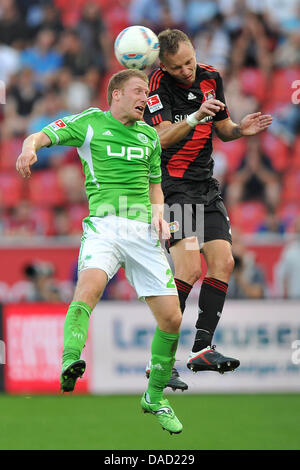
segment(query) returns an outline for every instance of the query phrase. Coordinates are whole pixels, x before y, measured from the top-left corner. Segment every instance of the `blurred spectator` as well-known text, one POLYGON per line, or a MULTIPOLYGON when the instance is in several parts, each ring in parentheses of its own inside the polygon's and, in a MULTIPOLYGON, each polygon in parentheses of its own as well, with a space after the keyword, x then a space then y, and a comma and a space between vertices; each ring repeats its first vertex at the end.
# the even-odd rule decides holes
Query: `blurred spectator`
MULTIPOLYGON (((73 76, 77 77, 84 75, 89 67, 94 65, 96 59, 94 51, 91 49, 86 49, 83 44, 78 34, 75 30, 68 30, 61 34, 60 43, 60 51, 62 56, 62 60, 63 66, 69 68, 73 76)), ((103 71, 104 65, 99 58, 100 62, 96 63, 101 71, 102 69, 103 71)))
POLYGON ((8 98, 14 102, 15 108, 16 117, 19 116, 25 117, 31 114, 33 110, 35 103, 41 98, 42 94, 36 87, 34 79, 35 79, 33 71, 29 68, 23 68, 19 73, 15 80, 14 84, 10 89, 8 93, 8 98))
POLYGON ((214 178, 216 178, 218 181, 222 196, 223 197, 225 192, 225 188, 227 181, 227 176, 228 166, 226 154, 220 151, 214 151, 212 156, 214 161, 214 168, 213 172, 214 178))
POLYGON ((23 45, 28 35, 28 31, 25 23, 21 16, 17 5, 15 0, 2 0, 0 6, 0 42, 9 45, 18 49, 23 45))
POLYGON ((201 63, 211 64, 223 75, 227 67, 231 48, 231 44, 229 35, 224 26, 224 19, 222 15, 218 14, 211 20, 207 26, 194 36, 193 41, 196 53, 197 60, 201 63))
POLYGON ((300 215, 295 221, 295 232, 293 241, 287 244, 282 253, 275 271, 275 275, 277 291, 279 296, 288 299, 300 299, 300 281, 299 283, 300 275, 300 215))
POLYGON ((104 23, 99 5, 94 2, 86 2, 83 8, 81 18, 76 28, 85 52, 88 51, 93 55, 94 63, 102 72, 106 71, 111 59, 112 49, 112 41, 104 23))
MULTIPOLYGON (((38 132, 45 126, 52 122, 62 118, 62 117, 71 114, 66 110, 62 96, 54 91, 50 90, 44 95, 43 99, 39 101, 35 109, 33 117, 27 129, 27 134, 38 132)), ((32 171, 49 168, 52 164, 57 165, 67 150, 67 148, 63 146, 52 148, 45 147, 39 150, 39 161, 32 167, 32 171)))
POLYGON ((34 106, 39 99, 41 98, 42 94, 36 87, 34 81, 34 75, 32 70, 28 68, 24 68, 19 72, 15 78, 14 83, 8 91, 6 105, 4 110, 5 120, 3 127, 3 137, 17 136, 21 136, 25 135, 34 106))
POLYGON ((162 30, 168 28, 182 28, 183 18, 185 18, 186 10, 184 12, 184 1, 180 0, 132 0, 129 7, 129 21, 131 25, 143 25, 151 29, 158 34, 162 30))
POLYGON ((54 207, 53 229, 53 236, 67 236, 71 234, 71 222, 67 209, 64 207, 56 207, 55 209, 54 207))
POLYGON ((269 236, 272 235, 284 235, 286 231, 286 227, 284 223, 274 209, 270 208, 267 213, 265 220, 260 224, 257 230, 257 232, 261 234, 265 234, 269 236))
POLYGON ((300 109, 299 105, 287 104, 275 113, 273 121, 268 131, 277 136, 285 142, 288 146, 292 146, 295 140, 300 133, 300 109))
POLYGON ((63 300, 58 287, 54 279, 54 268, 51 263, 43 262, 36 263, 27 265, 24 269, 24 273, 29 281, 31 282, 26 298, 26 301, 31 302, 60 302, 63 300))
POLYGON ((66 196, 66 199, 69 204, 78 204, 87 202, 84 186, 84 178, 82 170, 80 166, 76 164, 75 159, 79 161, 79 157, 76 151, 74 155, 74 163, 65 164, 61 166, 58 170, 58 178, 62 187, 64 188, 64 192, 66 196))
POLYGON ((293 31, 287 34, 287 35, 278 46, 274 53, 274 65, 279 68, 291 67, 295 67, 300 66, 300 23, 298 31, 293 31))
POLYGON ((238 75, 231 74, 226 77, 225 82, 224 91, 226 99, 226 103, 230 112, 231 119, 235 122, 240 122, 245 115, 257 112, 259 105, 258 101, 254 96, 248 95, 243 92, 242 85, 241 81, 238 75))
POLYGON ((46 28, 41 30, 40 30, 32 47, 26 48, 21 54, 21 60, 23 67, 28 67, 32 69, 36 76, 36 80, 40 87, 46 87, 48 78, 61 67, 63 61, 60 53, 55 48, 56 35, 53 30, 46 28))
POLYGON ((24 200, 12 209, 10 215, 7 219, 4 232, 6 236, 12 237, 29 238, 36 235, 44 235, 43 228, 39 222, 34 216, 32 204, 28 201, 24 200))
POLYGON ((237 230, 233 230, 232 236, 233 240, 232 248, 235 265, 229 284, 227 295, 229 298, 240 299, 260 299, 265 297, 266 293, 266 286, 264 273, 256 263, 254 254, 245 248, 242 239, 242 235, 237 230))
POLYGON ((272 44, 265 25, 262 18, 254 13, 248 12, 246 15, 243 27, 233 46, 232 55, 232 68, 234 72, 240 71, 242 67, 248 66, 253 67, 259 67, 264 73, 269 74, 272 66, 272 53, 271 55, 272 44))
POLYGON ((14 48, 4 45, 0 43, 0 62, 1 66, 0 69, 0 80, 6 84, 7 86, 11 77, 21 69, 20 52, 14 48))
POLYGON ((270 0, 266 0, 263 2, 259 2, 264 13, 266 20, 270 26, 274 26, 279 28, 283 32, 290 31, 291 29, 295 29, 299 28, 299 17, 300 9, 299 0, 282 0, 278 1, 270 0))
POLYGON ((185 16, 186 24, 188 31, 191 35, 200 30, 214 18, 219 12, 218 2, 215 0, 203 0, 200 2, 197 0, 186 0, 185 5, 185 16))
POLYGON ((280 186, 278 176, 272 165, 270 158, 262 152, 259 137, 255 136, 247 139, 247 152, 235 174, 232 176, 232 180, 227 190, 227 204, 232 207, 239 202, 243 201, 256 200, 264 201, 269 207, 276 208, 279 202, 280 196, 280 186))

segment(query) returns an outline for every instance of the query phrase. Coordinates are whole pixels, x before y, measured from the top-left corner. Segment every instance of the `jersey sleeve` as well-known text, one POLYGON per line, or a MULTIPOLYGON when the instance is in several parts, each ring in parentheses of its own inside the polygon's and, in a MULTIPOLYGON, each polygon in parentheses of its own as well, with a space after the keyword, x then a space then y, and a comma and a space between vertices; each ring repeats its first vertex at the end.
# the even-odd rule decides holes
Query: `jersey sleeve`
POLYGON ((150 166, 149 183, 161 183, 162 179, 161 174, 161 148, 159 140, 157 133, 154 141, 153 139, 153 141, 154 149, 151 155, 150 160, 150 166))
MULTIPOLYGON (((221 77, 219 73, 217 73, 216 84, 216 99, 222 102, 226 105, 226 103, 224 93, 223 82, 221 77)), ((226 119, 230 117, 227 106, 225 106, 224 110, 219 111, 214 118, 214 121, 220 121, 226 119)))
POLYGON ((66 117, 57 120, 44 127, 42 130, 51 140, 51 145, 59 145, 68 146, 81 147, 84 142, 86 134, 87 121, 84 118, 86 112, 82 112, 77 115, 66 116, 66 117))
POLYGON ((169 91, 167 85, 163 72, 159 69, 150 76, 149 81, 149 95, 146 108, 145 107, 144 119, 147 124, 154 126, 158 124, 163 121, 172 121, 172 107, 171 96, 169 91))

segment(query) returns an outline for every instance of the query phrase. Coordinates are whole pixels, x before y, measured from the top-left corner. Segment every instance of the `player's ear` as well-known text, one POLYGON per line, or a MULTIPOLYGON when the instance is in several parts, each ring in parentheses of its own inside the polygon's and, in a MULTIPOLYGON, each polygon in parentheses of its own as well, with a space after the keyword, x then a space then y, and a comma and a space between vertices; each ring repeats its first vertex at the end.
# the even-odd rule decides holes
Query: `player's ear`
POLYGON ((113 100, 118 101, 121 93, 121 90, 119 89, 114 89, 112 92, 112 99, 115 99, 113 100))

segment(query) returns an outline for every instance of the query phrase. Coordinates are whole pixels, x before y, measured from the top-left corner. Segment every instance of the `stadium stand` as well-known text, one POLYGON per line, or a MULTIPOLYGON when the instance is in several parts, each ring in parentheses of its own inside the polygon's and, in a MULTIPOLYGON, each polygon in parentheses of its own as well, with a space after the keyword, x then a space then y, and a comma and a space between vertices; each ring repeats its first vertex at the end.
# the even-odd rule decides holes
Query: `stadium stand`
MULTIPOLYGON (((22 181, 15 171, 15 163, 24 139, 33 129, 32 125, 42 125, 51 116, 45 108, 56 96, 53 113, 58 112, 60 116, 74 113, 72 106, 96 106, 107 110, 106 87, 111 75, 119 69, 113 53, 114 40, 119 31, 130 24, 134 1, 120 0, 73 0, 37 1, 10 0, 3 3, 0 12, 0 54, 7 67, 0 74, 0 80, 5 78, 7 105, 0 103, 0 195, 2 218, 2 235, 12 236, 12 231, 5 231, 5 227, 11 226, 15 208, 24 200, 32 206, 32 217, 37 223, 30 226, 36 235, 52 236, 80 234, 83 219, 88 213, 79 158, 74 150, 62 149, 59 154, 48 153, 44 166, 33 168, 30 183, 22 181), (80 50, 85 52, 88 66, 84 66, 70 46, 70 40, 75 33, 80 50), (52 69, 44 60, 44 70, 36 59, 36 51, 54 60, 52 69)), ((225 87, 226 100, 234 120, 256 109, 274 114, 274 125, 259 138, 262 151, 267 154, 277 178, 277 206, 272 208, 290 233, 293 229, 293 220, 300 211, 299 195, 300 179, 300 122, 297 106, 297 85, 300 75, 300 57, 295 43, 299 14, 286 13, 284 22, 277 10, 270 11, 267 3, 245 1, 236 12, 232 11, 233 2, 211 1, 213 16, 205 16, 204 6, 197 5, 197 16, 191 17, 191 2, 178 0, 176 3, 184 12, 179 25, 196 40, 200 63, 214 58, 219 63, 225 87), (214 45, 214 51, 210 45, 212 40, 214 45)), ((214 136, 214 152, 219 159, 216 165, 222 179, 222 191, 227 205, 228 190, 245 155, 247 146, 245 138, 225 143, 214 136)), ((249 200, 243 201, 240 197, 230 209, 231 223, 245 234, 255 234, 270 210, 265 201, 249 200)), ((161 15, 153 25, 154 29, 173 27, 178 18, 169 12, 173 2, 156 1, 155 6, 161 15)), ((149 13, 146 18, 140 17, 141 22, 153 20, 149 13)))

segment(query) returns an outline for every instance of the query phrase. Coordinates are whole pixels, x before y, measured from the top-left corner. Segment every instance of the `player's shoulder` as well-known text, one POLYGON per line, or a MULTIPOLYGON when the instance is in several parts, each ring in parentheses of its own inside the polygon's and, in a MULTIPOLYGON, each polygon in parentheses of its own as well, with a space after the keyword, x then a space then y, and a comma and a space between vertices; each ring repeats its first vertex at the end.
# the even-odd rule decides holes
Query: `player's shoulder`
POLYGON ((212 77, 220 75, 218 70, 213 66, 208 64, 198 62, 197 64, 198 66, 198 70, 200 73, 204 73, 205 75, 212 76, 212 77))
POLYGON ((65 117, 64 120, 67 124, 72 123, 77 121, 81 122, 87 120, 85 119, 90 119, 94 116, 104 116, 105 114, 106 113, 99 108, 95 107, 91 107, 86 109, 79 113, 65 117))
POLYGON ((160 68, 157 68, 150 73, 149 78, 149 93, 152 93, 156 91, 160 91, 162 88, 167 87, 169 76, 169 75, 160 68))
POLYGON ((144 121, 137 121, 136 123, 138 127, 139 130, 141 130, 141 132, 146 133, 152 138, 156 138, 157 137, 157 133, 155 129, 144 121))

